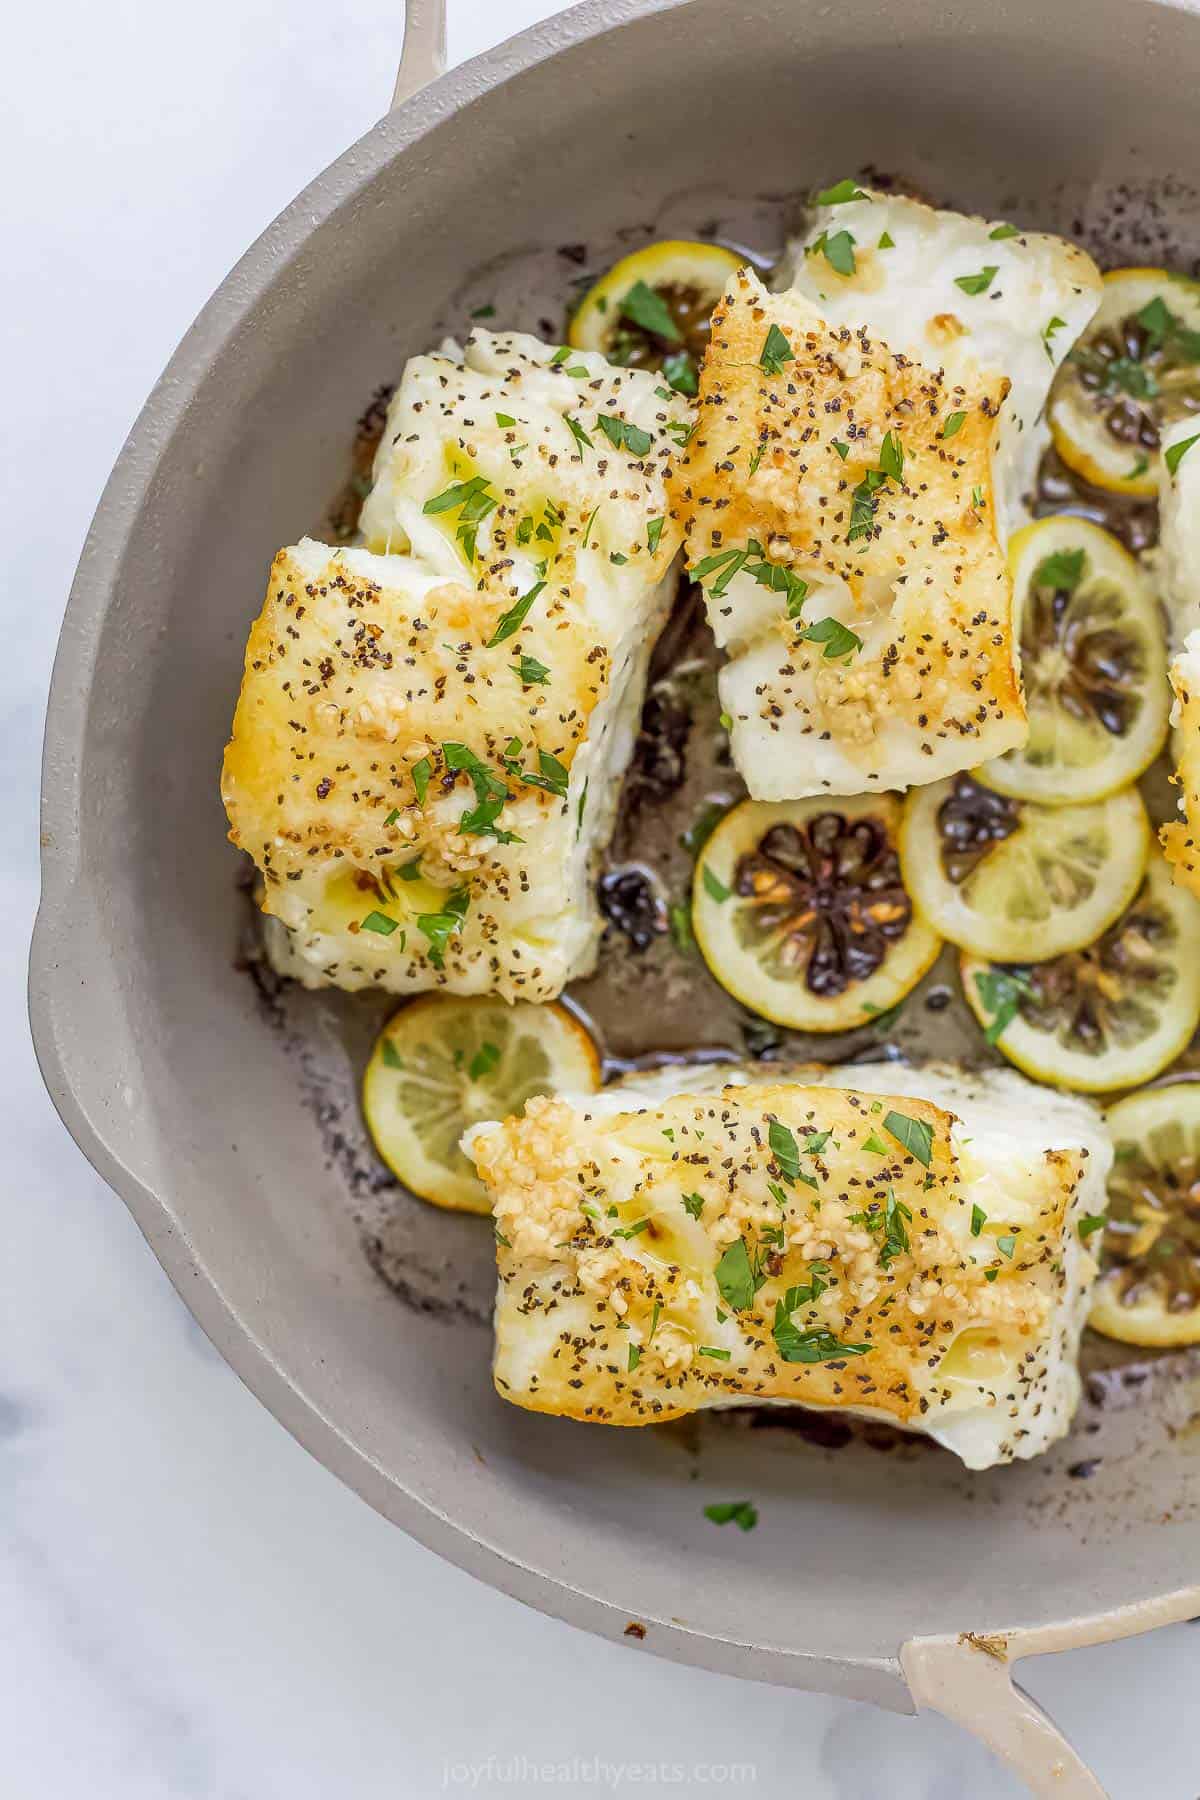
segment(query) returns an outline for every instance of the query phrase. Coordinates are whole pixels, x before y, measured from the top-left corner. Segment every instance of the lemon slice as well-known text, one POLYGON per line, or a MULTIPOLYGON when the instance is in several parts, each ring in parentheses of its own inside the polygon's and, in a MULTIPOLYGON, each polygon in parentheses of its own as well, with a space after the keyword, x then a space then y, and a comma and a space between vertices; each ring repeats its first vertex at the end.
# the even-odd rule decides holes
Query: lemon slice
POLYGON ((670 240, 649 245, 616 263, 586 295, 569 323, 568 341, 573 348, 600 351, 617 364, 662 370, 670 386, 692 396, 698 389, 697 369, 707 346, 711 313, 733 272, 747 259, 718 244, 670 240))
POLYGON ((1161 269, 1131 267, 1106 274, 1100 308, 1055 377, 1047 412, 1055 447, 1064 462, 1090 483, 1126 494, 1152 496, 1157 492, 1157 455, 1163 430, 1178 420, 1200 412, 1200 283, 1161 269))
POLYGON ((981 778, 1005 795, 1055 806, 1099 800, 1136 780, 1162 748, 1167 733, 1170 705, 1164 623, 1154 591, 1137 562, 1116 539, 1096 525, 1064 514, 1033 523, 1013 535, 1009 548, 1029 731, 1026 744, 983 766, 981 778))
POLYGON ((821 798, 785 803, 744 801, 726 815, 706 843, 697 862, 693 886, 693 931, 715 980, 753 1012, 793 1029, 817 1032, 846 1030, 869 1022, 904 998, 934 961, 942 944, 936 931, 913 904, 901 878, 897 841, 902 807, 897 795, 885 794, 832 800, 821 798))
POLYGON ((1002 795, 973 776, 961 775, 911 791, 906 802, 900 837, 901 862, 907 889, 935 929, 953 943, 979 957, 1008 962, 1039 962, 1091 943, 1130 904, 1141 882, 1151 843, 1151 829, 1140 795, 1132 787, 1094 804, 1048 808, 1002 795))
POLYGON ((961 975, 965 996, 992 1041, 1011 1062, 1036 1080, 1077 1091, 1103 1093, 1137 1085, 1154 1077, 1186 1047, 1200 1021, 1200 901, 1173 885, 1165 859, 1155 854, 1137 897, 1116 922, 1087 947, 1042 962, 1004 967, 968 956, 961 958, 961 975))
POLYGON ((1106 1336, 1144 1347, 1167 1348, 1200 1343, 1200 1083, 1182 1082, 1133 1094, 1107 1110, 1107 1121, 1116 1154, 1108 1183, 1109 1208, 1102 1241, 1103 1273, 1094 1290, 1089 1325, 1106 1336))
POLYGON ((400 1181, 417 1196, 447 1209, 489 1213, 485 1190, 458 1144, 469 1125, 518 1113, 530 1097, 557 1092, 594 1092, 600 1084, 600 1063, 596 1046, 582 1024, 561 1005, 507 1004, 499 999, 426 995, 396 1012, 377 1039, 363 1082, 363 1113, 379 1154, 400 1181))

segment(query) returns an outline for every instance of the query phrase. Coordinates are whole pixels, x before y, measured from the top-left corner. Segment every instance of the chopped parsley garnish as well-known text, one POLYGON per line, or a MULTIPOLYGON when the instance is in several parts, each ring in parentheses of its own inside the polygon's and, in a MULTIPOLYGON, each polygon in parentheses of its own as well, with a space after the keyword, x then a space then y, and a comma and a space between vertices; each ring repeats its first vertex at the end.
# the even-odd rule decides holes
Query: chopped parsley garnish
POLYGON ((688 828, 680 837, 680 845, 696 858, 717 826, 736 802, 710 801, 702 807, 688 828))
POLYGON ((966 413, 962 411, 954 411, 947 417, 940 435, 943 441, 951 439, 959 432, 966 420, 966 413))
POLYGON ((548 366, 553 367, 559 366, 567 361, 571 354, 570 348, 566 346, 560 346, 555 351, 549 362, 548 366))
POLYGON ((411 771, 418 805, 424 806, 432 773, 432 765, 428 757, 422 757, 413 767, 411 771))
POLYGON ((763 1278, 756 1280, 749 1253, 744 1239, 740 1237, 725 1249, 716 1266, 715 1273, 716 1284, 723 1300, 734 1311, 745 1310, 751 1306, 763 1278))
POLYGON ((883 1128, 928 1169, 932 1159, 933 1128, 930 1123, 895 1111, 888 1111, 883 1120, 883 1128))
MULTIPOLYGON (((1104 384, 1102 392, 1107 395, 1120 391, 1140 400, 1154 399, 1160 391, 1155 375, 1137 359, 1122 354, 1103 365, 1104 384)), ((1088 353, 1082 352, 1075 358, 1086 366, 1088 353)))
POLYGON ((1054 353, 1052 341, 1057 332, 1066 327, 1066 321, 1055 314, 1049 321, 1042 334, 1042 339, 1048 358, 1053 361, 1054 353))
POLYGON ((668 421, 664 427, 666 431, 673 439, 678 448, 685 448, 696 425, 678 421, 668 421))
POLYGON ((514 667, 515 671, 523 686, 548 683, 550 678, 550 669, 535 658, 522 653, 514 667))
MULTIPOLYGON (((1139 479, 1147 473, 1149 466, 1149 461, 1145 454, 1140 453, 1124 479, 1133 480, 1139 479)), ((1198 441, 1193 438, 1192 442, 1198 441)))
POLYGON ((850 447, 849 444, 835 438, 832 442, 832 447, 843 461, 847 459, 850 447))
POLYGON ((612 1227, 611 1237, 627 1240, 636 1237, 648 1229, 650 1221, 647 1217, 642 1219, 627 1227, 612 1227))
POLYGON ((546 581, 538 581, 533 587, 502 615, 492 636, 487 643, 487 647, 495 647, 517 632, 524 621, 535 601, 546 585, 546 581))
POLYGON ((1181 319, 1168 308, 1161 296, 1156 296, 1136 313, 1136 318, 1151 340, 1150 349, 1157 350, 1168 342, 1176 357, 1182 362, 1200 362, 1200 332, 1186 327, 1181 319))
POLYGON ((773 1326, 773 1337, 780 1357, 787 1363, 816 1364, 864 1354, 871 1350, 872 1345, 842 1343, 827 1327, 796 1328, 791 1316, 798 1306, 805 1303, 802 1289, 792 1288, 777 1302, 773 1326))
POLYGON ((476 807, 461 814, 458 828, 461 835, 492 835, 501 843, 523 842, 514 834, 496 829, 495 822, 510 796, 509 790, 487 764, 465 745, 455 742, 446 742, 442 747, 447 769, 468 774, 474 788, 476 807))
POLYGON ((863 1153, 886 1157, 892 1154, 888 1147, 880 1140, 876 1133, 872 1132, 862 1144, 863 1153))
POLYGON ((876 494, 889 478, 881 468, 867 470, 862 480, 853 491, 850 522, 847 538, 847 542, 853 542, 860 538, 870 536, 874 522, 876 506, 876 494))
POLYGON ((496 412, 495 416, 496 424, 503 428, 515 427, 517 422, 515 417, 504 413, 496 412))
POLYGON ((1019 228, 1013 225, 1006 223, 999 225, 989 232, 989 238, 993 241, 1002 241, 1019 235, 1019 228))
POLYGON ((1084 1216, 1078 1223, 1078 1233, 1081 1239, 1085 1240, 1096 1231, 1104 1228, 1107 1222, 1106 1215, 1096 1214, 1090 1214, 1084 1216))
POLYGON ((820 191, 816 197, 816 205, 833 206, 857 200, 871 198, 851 179, 847 178, 827 189, 820 191))
POLYGON ((881 250, 888 249, 895 247, 895 240, 891 237, 890 233, 885 230, 879 238, 877 248, 881 250))
POLYGON ((641 428, 615 416, 599 414, 597 423, 614 448, 625 448, 635 457, 644 457, 651 449, 653 440, 651 434, 641 428))
POLYGON ((478 1080, 497 1066, 501 1058, 501 1052, 498 1046, 490 1042, 485 1042, 476 1053, 472 1059, 468 1069, 469 1079, 478 1080))
POLYGON ((998 265, 987 265, 978 273, 955 277, 955 284, 967 295, 976 296, 986 292, 998 272, 998 265))
POLYGON ((719 724, 727 733, 731 731, 734 723, 732 716, 727 711, 722 711, 719 715, 719 724))
POLYGON ((698 392, 698 376, 695 362, 689 351, 681 350, 668 355, 663 359, 662 372, 671 388, 680 393, 694 397, 698 392))
POLYGON ((640 279, 626 294, 620 302, 620 310, 623 317, 643 330, 672 344, 679 344, 682 340, 681 334, 662 296, 640 279))
POLYGON ((628 1347, 628 1355, 627 1372, 632 1372, 637 1368, 641 1358, 641 1349, 635 1343, 630 1343, 628 1347))
POLYGON ((649 520, 647 528, 647 547, 649 552, 652 556, 657 552, 665 522, 665 516, 649 520))
POLYGON ((736 1523, 742 1531, 749 1531, 755 1527, 758 1521, 757 1509, 748 1501, 737 1502, 715 1503, 704 1508, 704 1516, 715 1524, 722 1525, 732 1522, 736 1523))
POLYGON ((469 891, 464 886, 449 893, 441 912, 419 915, 415 924, 429 942, 428 957, 433 967, 440 970, 444 967, 444 954, 449 938, 460 930, 469 907, 469 891))
POLYGON ((849 1223, 862 1225, 873 1234, 882 1233, 879 1253, 881 1266, 887 1271, 893 1259, 911 1249, 905 1225, 912 1221, 912 1212, 895 1195, 889 1187, 885 1203, 881 1208, 876 1201, 866 1210, 849 1215, 849 1223))
POLYGON ((381 1047, 381 1055, 384 1066, 394 1070, 402 1070, 404 1066, 403 1060, 399 1055, 390 1037, 384 1035, 381 1047))
POLYGON ((764 443, 760 442, 755 449, 748 466, 748 475, 753 477, 760 465, 764 449, 764 443))
POLYGON ((495 312, 494 304, 488 303, 471 310, 470 317, 473 319, 480 319, 494 316, 495 312))
POLYGON ((398 929, 398 921, 379 911, 373 910, 361 922, 360 929, 388 937, 398 929))
POLYGON ((1011 1260, 1015 1252, 1015 1237, 1011 1235, 1005 1235, 997 1238, 996 1242, 997 1248, 1004 1257, 1011 1260))
POLYGON ((769 1123, 768 1142, 771 1153, 778 1165, 785 1181, 793 1184, 800 1172, 799 1159, 800 1153, 794 1136, 790 1128, 772 1119, 769 1123))
POLYGON ((1085 551, 1081 548, 1076 550, 1054 552, 1039 563, 1034 574, 1035 585, 1069 593, 1073 592, 1082 578, 1085 564, 1085 551))
POLYGON ((622 553, 616 552, 612 552, 609 556, 610 563, 617 566, 622 566, 626 565, 629 558, 622 553))
POLYGON ((715 552, 695 566, 691 572, 694 580, 701 582, 714 573, 716 578, 709 590, 710 596, 718 599, 724 596, 734 576, 744 570, 756 583, 776 592, 785 593, 787 616, 794 619, 799 616, 808 592, 808 584, 783 564, 775 562, 766 556, 759 540, 749 538, 745 548, 732 547, 715 552))
POLYGON ((581 448, 593 449, 594 447, 592 439, 577 420, 569 414, 565 414, 564 419, 576 443, 581 448))
POLYGON ((808 248, 807 255, 823 254, 831 267, 842 276, 854 275, 856 268, 854 250, 855 238, 847 229, 831 235, 824 230, 808 248))
POLYGON ((592 528, 600 508, 599 502, 593 509, 586 522, 581 542, 581 548, 586 549, 589 544, 592 528))
POLYGON ((976 484, 972 487, 971 498, 972 507, 977 511, 983 510, 986 506, 986 501, 983 489, 981 485, 976 484))
POLYGON ((884 474, 899 483, 903 484, 904 456, 903 446, 898 434, 894 429, 889 429, 883 440, 880 453, 880 468, 884 474))
POLYGON ((690 909, 685 902, 674 901, 668 907, 668 925, 671 938, 676 950, 685 955, 690 954, 695 947, 695 939, 692 927, 690 909))
POLYGON ((685 1211, 692 1218, 699 1219, 701 1215, 705 1202, 703 1197, 696 1192, 682 1196, 682 1204, 685 1211))
POLYGON ((978 1204, 974 1204, 972 1208, 970 1226, 971 1236, 978 1238, 987 1220, 987 1215, 978 1204))
POLYGON ((984 1270, 985 1279, 990 1282, 994 1282, 997 1278, 999 1272, 997 1268, 993 1266, 984 1270))
POLYGON ((398 866, 394 872, 402 881, 409 883, 421 878, 421 855, 419 854, 406 863, 398 866))
POLYGON ((803 1151, 807 1154, 818 1154, 824 1150, 832 1135, 831 1130, 812 1132, 808 1134, 803 1145, 803 1151))
POLYGON ((851 630, 839 621, 831 617, 825 617, 807 628, 801 635, 803 639, 824 644, 823 659, 834 659, 844 657, 861 650, 863 641, 851 630))
POLYGON ((397 808, 393 808, 386 817, 384 823, 385 828, 389 828, 396 823, 400 816, 400 810, 397 808))
POLYGON ((777 376, 782 374, 784 365, 795 358, 787 337, 777 325, 772 323, 769 328, 758 360, 759 364, 768 375, 777 376))
POLYGON ((975 985, 983 1008, 990 1016, 984 1039, 994 1046, 1019 1012, 1021 999, 1032 992, 1029 976, 1017 970, 991 969, 974 975, 975 985))
POLYGON ((478 526, 498 506, 498 500, 488 491, 490 484, 484 476, 476 476, 467 481, 454 484, 426 502, 422 508, 424 515, 432 515, 447 511, 459 511, 459 521, 455 530, 456 539, 462 547, 468 562, 474 562, 478 526))
POLYGON ((569 772, 558 758, 539 748, 538 754, 539 774, 534 774, 517 768, 510 770, 524 783, 544 790, 561 799, 566 799, 569 781, 569 772))
POLYGON ((705 865, 702 871, 702 878, 704 887, 709 896, 718 904, 724 903, 730 896, 732 890, 718 878, 709 866, 705 865))
POLYGON ((712 1346, 700 1345, 697 1352, 699 1355, 726 1362, 731 1361, 731 1354, 729 1350, 712 1346))
POLYGON ((873 1029, 883 1035, 892 1028, 904 1010, 905 1000, 901 999, 889 1008, 881 1009, 871 1003, 864 1003, 863 1010, 871 1019, 873 1029))
POLYGON ((1200 433, 1170 446, 1164 451, 1164 459, 1169 475, 1175 475, 1183 458, 1200 440, 1200 433))

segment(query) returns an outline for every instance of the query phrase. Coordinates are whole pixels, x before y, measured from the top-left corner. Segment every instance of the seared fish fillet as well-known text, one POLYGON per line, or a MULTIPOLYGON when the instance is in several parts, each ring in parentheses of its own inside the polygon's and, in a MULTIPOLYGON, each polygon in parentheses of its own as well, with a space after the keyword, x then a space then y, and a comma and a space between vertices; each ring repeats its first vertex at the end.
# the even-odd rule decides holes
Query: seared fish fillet
POLYGON ((973 368, 1004 377, 1010 387, 1001 415, 996 454, 997 509, 1002 539, 1023 520, 1022 497, 1030 489, 1045 436, 1037 429, 1053 376, 1100 305, 1103 280, 1092 258, 1078 245, 1054 235, 1013 229, 1010 224, 933 208, 909 198, 862 189, 864 199, 816 209, 809 231, 789 245, 773 283, 810 298, 830 323, 866 329, 896 351, 945 372, 954 381, 973 368), (815 247, 842 231, 854 237, 855 273, 843 277, 815 247))
POLYGON ((648 658, 671 596, 670 568, 680 537, 667 520, 663 470, 684 406, 656 395, 658 377, 573 352, 565 364, 535 339, 477 334, 462 361, 422 356, 410 363, 391 409, 364 518, 371 540, 391 553, 332 548, 306 540, 276 557, 262 614, 252 630, 222 785, 233 838, 259 866, 272 961, 308 985, 499 994, 509 999, 548 1000, 593 963, 601 925, 593 897, 593 860, 607 838, 636 731, 648 658))
POLYGON ((974 1468, 1036 1455, 1067 1430, 1079 1396, 1076 1352, 1096 1263, 1078 1229, 1088 1214, 1103 1213, 1111 1150, 1098 1112, 1086 1102, 1033 1087, 1008 1070, 972 1076, 950 1068, 879 1067, 687 1070, 615 1085, 599 1095, 530 1100, 523 1118, 475 1127, 464 1140, 494 1201, 499 1271, 494 1374, 499 1393, 519 1406, 590 1421, 634 1426, 737 1403, 789 1403, 848 1412, 932 1436, 974 1468))
POLYGON ((672 505, 686 532, 688 563, 704 588, 715 635, 731 657, 720 678, 735 761, 753 796, 768 800, 906 788, 973 766, 1022 742, 1026 731, 1003 546, 1024 451, 1056 365, 1097 304, 1100 277, 1088 257, 1056 239, 1021 236, 991 242, 986 223, 881 196, 821 211, 807 255, 800 245, 784 260, 783 291, 769 295, 749 269, 733 276, 717 313, 701 376, 697 427, 671 483, 672 505), (955 285, 958 277, 989 287, 969 294, 955 285))
POLYGON ((1181 646, 1169 670, 1175 701, 1172 719, 1182 821, 1165 824, 1159 833, 1176 880, 1200 896, 1200 441, 1183 452, 1172 474, 1164 454, 1200 435, 1200 416, 1178 422, 1163 437, 1164 456, 1159 477, 1160 529, 1160 568, 1173 641, 1181 646))

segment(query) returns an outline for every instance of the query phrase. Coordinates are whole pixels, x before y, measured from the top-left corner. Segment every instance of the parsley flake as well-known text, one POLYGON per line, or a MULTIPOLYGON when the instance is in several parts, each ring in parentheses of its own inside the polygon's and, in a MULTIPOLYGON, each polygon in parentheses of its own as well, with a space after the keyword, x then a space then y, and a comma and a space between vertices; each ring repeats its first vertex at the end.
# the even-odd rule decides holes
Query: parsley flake
POLYGON ((1164 459, 1169 475, 1174 476, 1177 472, 1180 464, 1184 457, 1200 440, 1200 433, 1187 439, 1169 446, 1164 453, 1164 459))
POLYGON ((772 1119, 769 1123, 768 1140, 769 1148, 786 1182, 793 1183, 799 1175, 799 1150, 794 1136, 789 1128, 772 1119))
POLYGON ((448 893, 442 912, 418 915, 416 927, 429 940, 428 958, 433 967, 440 970, 444 967, 445 949, 450 937, 459 932, 469 909, 469 892, 464 886, 448 893))
POLYGON ((759 364, 768 375, 777 376, 782 374, 784 365, 795 358, 787 337, 777 325, 772 323, 769 328, 758 360, 759 364))
POLYGON ((564 419, 576 443, 581 448, 594 449, 593 441, 580 423, 571 414, 564 414, 564 419))
POLYGON ((966 420, 966 413, 962 411, 954 411, 947 417, 940 435, 943 441, 953 438, 961 429, 966 420))
POLYGON ((758 1514, 756 1508, 748 1501, 737 1502, 715 1503, 704 1508, 704 1516, 716 1525, 724 1525, 731 1522, 736 1523, 742 1531, 751 1531, 758 1523, 758 1514))
POLYGON ((625 448, 635 457, 643 457, 651 450, 653 439, 649 433, 627 421, 614 416, 599 414, 596 422, 615 449, 625 448))
POLYGON ((870 200, 871 196, 867 194, 851 179, 847 178, 827 189, 820 191, 816 197, 816 205, 833 206, 861 199, 870 200))
POLYGON ((988 265, 976 274, 965 275, 955 278, 955 283, 966 295, 977 296, 987 291, 998 272, 998 265, 988 265))
POLYGON ((1020 970, 994 968, 974 975, 975 986, 984 1010, 991 1016, 985 1032, 985 1040, 994 1046, 1019 1012, 1021 1000, 1032 992, 1029 975, 1020 970))
POLYGON ((1096 1214, 1085 1215, 1079 1222, 1078 1227, 1079 1238, 1084 1241, 1096 1231, 1104 1228, 1107 1222, 1106 1215, 1096 1214))
POLYGON ((745 1239, 738 1237, 723 1253, 715 1268, 715 1281, 722 1298, 733 1311, 747 1310, 753 1303, 756 1291, 761 1282, 756 1281, 745 1239))
POLYGON ((987 1215, 978 1204, 974 1204, 972 1208, 970 1226, 971 1236, 978 1238, 987 1220, 987 1215))
POLYGON ((933 1128, 930 1123, 895 1111, 889 1111, 884 1118, 882 1127, 923 1165, 928 1168, 932 1159, 933 1128))
POLYGON ((665 522, 665 516, 649 520, 647 528, 647 547, 649 552, 652 556, 657 552, 665 522))
POLYGON ((484 1042, 469 1063, 468 1073, 471 1080, 478 1080, 497 1066, 501 1059, 501 1052, 498 1046, 490 1042, 484 1042))
POLYGON ((398 928, 399 922, 379 911, 373 910, 361 921, 360 930, 369 931, 389 938, 398 928))
POLYGON ((492 636, 487 643, 488 648, 495 647, 516 633, 524 621, 535 601, 547 584, 544 580, 538 582, 508 610, 502 615, 492 636))
POLYGON ((847 656, 861 650, 863 641, 851 630, 839 621, 831 617, 825 617, 807 628, 801 635, 803 639, 824 644, 823 659, 830 660, 847 656))
POLYGON ((514 666, 514 670, 523 686, 549 683, 550 678, 550 669, 536 658, 522 654, 514 666))
POLYGON ((1019 228, 1011 224, 1002 223, 989 232, 989 239, 993 241, 1002 241, 1020 235, 1019 228))
POLYGON ((680 344, 682 336, 662 295, 639 279, 621 300, 620 309, 622 316, 643 330, 672 344, 680 344))
POLYGON ((709 896, 718 904, 724 903, 730 896, 732 890, 718 878, 707 864, 702 871, 702 879, 705 890, 709 896))
POLYGON ((703 1197, 696 1192, 682 1196, 682 1202, 683 1208, 688 1215, 694 1219, 699 1219, 702 1213, 705 1202, 703 1197))
POLYGON ((412 768, 411 772, 418 805, 424 806, 430 780, 432 776, 432 765, 428 757, 422 757, 412 768))

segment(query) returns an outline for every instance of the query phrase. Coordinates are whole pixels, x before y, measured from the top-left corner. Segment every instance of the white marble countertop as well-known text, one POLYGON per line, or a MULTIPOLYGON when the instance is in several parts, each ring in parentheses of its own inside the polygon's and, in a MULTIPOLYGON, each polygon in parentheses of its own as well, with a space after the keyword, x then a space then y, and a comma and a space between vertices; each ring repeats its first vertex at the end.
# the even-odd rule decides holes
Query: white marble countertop
MULTIPOLYGON (((304 182, 370 124, 387 102, 401 33, 396 1, 211 0, 200 10, 169 0, 67 0, 53 16, 22 6, 7 19, 3 150, 6 276, 0 307, 7 395, 3 487, 8 655, 0 666, 0 739, 8 830, 2 841, 3 1129, 8 1171, 0 1207, 0 1794, 7 1800, 399 1800, 442 1793, 582 1795, 654 1786, 708 1792, 700 1765, 752 1763, 754 1795, 822 1800, 997 1800, 1019 1789, 974 1743, 934 1716, 911 1719, 690 1670, 589 1638, 485 1588, 387 1526, 305 1454, 241 1386, 201 1336, 116 1199, 84 1163, 53 1114, 36 1073, 24 1018, 25 956, 37 889, 36 795, 43 702, 63 602, 89 516, 125 431, 181 333, 237 255, 304 182), (662 1765, 635 1781, 625 1764, 662 1765)), ((1195 1702, 1200 1630, 1185 1625, 1124 1644, 1023 1665, 1023 1675, 1120 1800, 1194 1800, 1200 1788, 1195 1702)), ((537 0, 451 0, 451 55, 457 61, 555 9, 537 0)))

